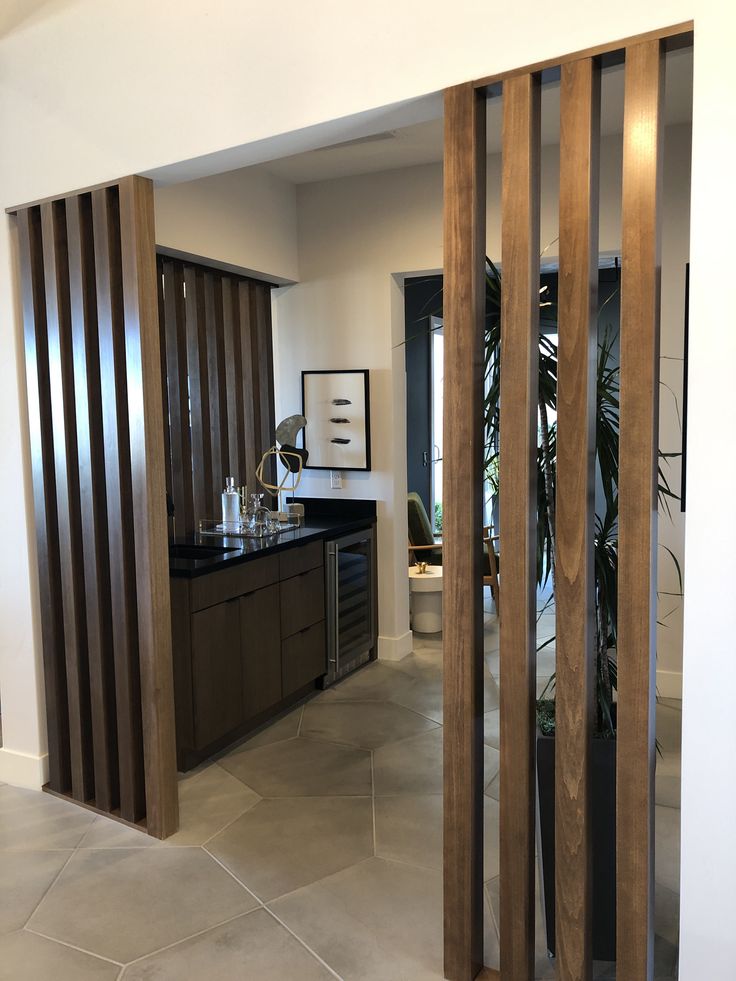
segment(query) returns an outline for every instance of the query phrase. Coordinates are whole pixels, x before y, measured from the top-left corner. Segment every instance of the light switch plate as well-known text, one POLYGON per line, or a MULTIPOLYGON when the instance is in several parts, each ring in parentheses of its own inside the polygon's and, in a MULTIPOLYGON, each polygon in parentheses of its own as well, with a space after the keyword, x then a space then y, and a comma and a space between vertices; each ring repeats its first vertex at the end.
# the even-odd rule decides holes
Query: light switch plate
POLYGON ((332 470, 330 472, 330 485, 331 489, 342 489, 342 471, 332 470))

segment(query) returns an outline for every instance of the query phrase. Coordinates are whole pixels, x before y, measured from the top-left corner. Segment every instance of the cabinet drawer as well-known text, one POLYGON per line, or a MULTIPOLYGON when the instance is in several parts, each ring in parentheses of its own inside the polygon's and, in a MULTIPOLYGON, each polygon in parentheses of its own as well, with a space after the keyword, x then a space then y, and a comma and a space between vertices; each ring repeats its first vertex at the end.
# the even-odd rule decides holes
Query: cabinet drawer
POLYGON ((291 548, 279 554, 280 570, 280 578, 284 580, 324 565, 324 545, 322 540, 308 544, 291 548))
POLYGON ((282 641, 282 674, 283 696, 286 697, 323 675, 327 670, 327 657, 325 627, 325 622, 321 621, 282 641))
POLYGON ((192 681, 194 748, 201 749, 225 735, 240 724, 242 717, 242 692, 243 686, 240 647, 240 614, 238 601, 229 601, 193 614, 191 618, 192 681))
POLYGON ((266 556, 244 562, 236 566, 193 578, 191 582, 191 610, 196 611, 226 601, 269 585, 278 580, 278 556, 266 556))
POLYGON ((324 569, 321 567, 281 582, 281 637, 288 637, 325 618, 325 596, 324 569))

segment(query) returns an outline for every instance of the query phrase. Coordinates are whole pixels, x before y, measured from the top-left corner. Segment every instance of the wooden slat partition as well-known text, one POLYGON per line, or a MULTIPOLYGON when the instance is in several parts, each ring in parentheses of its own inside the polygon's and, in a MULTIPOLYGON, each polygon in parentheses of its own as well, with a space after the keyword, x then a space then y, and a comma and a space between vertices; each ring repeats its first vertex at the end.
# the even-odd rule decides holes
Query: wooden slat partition
POLYGON ((502 260, 500 505, 500 530, 503 553, 503 583, 500 606, 500 656, 501 666, 500 727, 501 750, 500 789, 500 932, 502 977, 517 980, 533 978, 535 913, 535 814, 536 580, 537 434, 539 301, 540 117, 540 77, 528 74, 507 80, 503 87, 502 260))
POLYGON ((165 351, 169 429, 168 488, 174 502, 176 535, 194 533, 199 519, 220 514, 220 495, 227 475, 257 491, 255 471, 263 452, 273 444, 275 429, 270 285, 195 263, 158 255, 158 274, 162 287, 162 306, 160 310, 161 343, 165 351), (191 399, 191 432, 188 400, 191 399))
POLYGON ((588 58, 563 65, 561 79, 560 206, 558 323, 556 538, 555 835, 555 936, 558 977, 567 981, 584 981, 592 976, 592 827, 591 772, 595 670, 594 585, 595 447, 598 253, 598 199, 600 107, 600 68, 593 59, 588 58))
POLYGON ((662 174, 664 51, 660 40, 652 40, 626 48, 623 168, 619 494, 617 822, 617 974, 628 981, 643 981, 651 977, 653 957, 653 865, 655 728, 655 670, 659 344, 660 256, 660 201, 662 174))
POLYGON ((482 799, 483 787, 482 721, 483 608, 482 593, 483 326, 485 290, 485 103, 470 83, 447 90, 445 97, 444 228, 444 433, 444 584, 444 881, 445 977, 451 981, 471 981, 483 965, 482 799))
POLYGON ((40 209, 34 208, 18 214, 19 250, 21 270, 30 440, 40 600, 49 760, 49 785, 55 792, 65 794, 71 791, 71 774, 68 703, 61 587, 61 577, 50 391, 41 220, 40 209))
POLYGON ((149 833, 163 838, 177 828, 177 807, 164 480, 163 425, 156 303, 152 187, 148 180, 133 178, 17 211, 23 289, 27 371, 49 739, 50 790, 133 823, 144 823, 149 833))

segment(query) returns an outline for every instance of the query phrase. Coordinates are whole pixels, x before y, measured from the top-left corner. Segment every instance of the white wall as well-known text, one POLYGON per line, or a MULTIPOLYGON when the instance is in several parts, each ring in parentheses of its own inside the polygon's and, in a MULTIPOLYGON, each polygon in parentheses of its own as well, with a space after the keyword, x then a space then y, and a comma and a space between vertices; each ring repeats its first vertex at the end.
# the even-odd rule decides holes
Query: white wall
MULTIPOLYGON (((220 0, 204 5, 128 0, 125 4, 90 0, 7 0, 0 14, 1 41, 0 124, 5 137, 0 164, 0 195, 5 206, 257 141, 277 140, 277 136, 435 91, 445 86, 695 17, 696 23, 693 177, 690 430, 685 621, 681 979, 723 981, 731 976, 736 950, 731 910, 736 853, 730 818, 736 808, 736 784, 730 777, 736 750, 732 705, 736 681, 736 609, 731 588, 735 531, 727 501, 736 481, 731 395, 736 333, 730 320, 734 211, 732 162, 736 155, 736 104, 731 93, 735 8, 722 0, 663 0, 656 4, 622 0, 605 16, 586 0, 561 0, 552 15, 538 0, 525 0, 493 10, 475 0, 455 0, 450 18, 439 0, 377 0, 373 4, 284 2, 277 6, 220 0)), ((36 765, 45 750, 38 717, 42 684, 37 665, 35 567, 29 540, 30 500, 24 381, 19 355, 19 323, 11 266, 11 220, 0 227, 0 512, 6 517, 0 565, 1 606, 0 677, 6 745, 36 765)))
POLYGON ((258 167, 183 183, 155 187, 156 244, 168 249, 208 258, 237 267, 257 278, 278 282, 298 280, 296 193, 294 185, 258 167))

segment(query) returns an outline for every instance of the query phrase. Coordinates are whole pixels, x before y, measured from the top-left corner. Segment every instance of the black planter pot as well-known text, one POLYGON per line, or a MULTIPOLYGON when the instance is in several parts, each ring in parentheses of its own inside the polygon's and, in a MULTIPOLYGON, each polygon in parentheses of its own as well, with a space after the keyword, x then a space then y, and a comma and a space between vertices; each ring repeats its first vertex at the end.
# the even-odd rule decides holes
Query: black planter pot
MULTIPOLYGON (((616 865, 615 854, 616 832, 616 740, 594 739, 592 759, 593 885, 593 956, 595 960, 614 961, 616 956, 616 865)), ((555 738, 537 734, 537 772, 541 838, 543 886, 548 948, 551 954, 555 954, 555 833, 554 822, 555 800, 555 738)))

